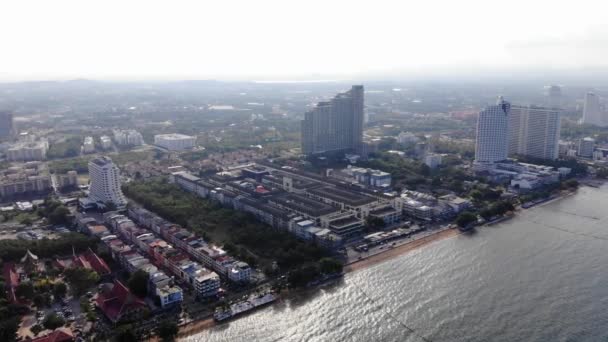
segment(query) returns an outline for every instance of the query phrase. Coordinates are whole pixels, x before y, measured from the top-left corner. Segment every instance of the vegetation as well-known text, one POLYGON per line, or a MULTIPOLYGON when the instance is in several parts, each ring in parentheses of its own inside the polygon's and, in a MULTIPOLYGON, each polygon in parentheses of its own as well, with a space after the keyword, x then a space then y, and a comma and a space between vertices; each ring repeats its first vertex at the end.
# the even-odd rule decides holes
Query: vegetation
POLYGON ((343 269, 343 264, 338 261, 332 258, 322 258, 319 263, 320 267, 320 272, 324 274, 332 274, 341 273, 343 269))
POLYGON ((176 323, 172 321, 167 320, 163 320, 159 325, 157 331, 158 336, 164 341, 174 341, 176 336, 178 332, 178 327, 176 323))
POLYGON ((608 168, 604 167, 602 167, 597 170, 596 175, 599 178, 603 179, 607 179, 608 177, 608 168))
POLYGON ((493 217, 499 216, 514 210, 514 206, 510 202, 506 201, 499 201, 494 203, 487 208, 480 211, 480 216, 487 220, 491 219, 493 217))
POLYGON ((455 222, 458 226, 462 227, 466 227, 477 220, 476 214, 466 211, 460 214, 459 214, 455 222))
POLYGON ((19 298, 23 298, 28 300, 32 300, 34 295, 34 288, 32 283, 28 281, 29 282, 23 282, 18 285, 15 289, 15 295, 19 298))
POLYGON ((88 162, 91 157, 79 157, 81 158, 76 158, 56 160, 49 163, 49 168, 51 172, 59 174, 63 174, 69 171, 73 170, 79 173, 88 173, 88 162))
POLYGON ((70 213, 69 209, 59 201, 47 198, 44 203, 43 207, 37 209, 38 215, 42 217, 47 217, 50 224, 65 224, 69 222, 68 217, 70 213))
POLYGON ((28 249, 33 253, 43 258, 52 257, 56 255, 72 254, 72 247, 77 251, 83 251, 91 247, 95 246, 96 242, 95 238, 90 238, 78 233, 68 233, 57 239, 46 239, 29 241, 21 240, 0 240, 0 258, 4 261, 12 261, 20 259, 25 254, 28 249))
POLYGON ((115 338, 116 342, 131 342, 136 341, 138 340, 136 335, 135 334, 131 325, 122 325, 116 329, 117 333, 115 338))
POLYGON ((47 153, 47 157, 50 159, 75 157, 79 155, 81 149, 82 139, 78 136, 73 136, 68 138, 64 141, 51 144, 47 153))
POLYGON ((43 321, 43 326, 47 329, 53 330, 62 326, 65 324, 65 320, 54 313, 50 313, 52 314, 47 315, 43 321))
MULTIPOLYGON (((5 296, 0 296, 0 341, 4 341, 11 342, 16 341, 17 335, 16 335, 20 322, 20 316, 29 312, 29 308, 27 306, 14 304, 9 304, 5 296)), ((5 279, 0 274, 0 284, 3 289, 4 287, 5 279)))
POLYGON ((145 297, 147 293, 148 275, 145 271, 141 270, 134 272, 128 280, 128 286, 131 291, 136 295, 143 298, 145 297))
POLYGON ((98 282, 100 278, 98 274, 94 271, 88 269, 82 268, 70 268, 72 269, 67 269, 64 273, 66 279, 70 284, 72 291, 75 296, 79 296, 87 292, 87 290, 98 282))
POLYGON ((237 252, 238 256, 249 262, 260 264, 268 270, 274 260, 285 270, 300 267, 309 263, 316 263, 327 254, 319 247, 299 240, 285 232, 275 230, 259 222, 249 214, 229 209, 223 208, 216 204, 187 193, 176 186, 168 183, 164 179, 146 182, 134 181, 122 187, 126 195, 166 219, 181 225, 199 234, 205 238, 224 245, 232 252, 237 252))
POLYGON ((67 293, 67 287, 65 283, 61 282, 56 282, 53 286, 53 294, 55 298, 64 298, 67 293))

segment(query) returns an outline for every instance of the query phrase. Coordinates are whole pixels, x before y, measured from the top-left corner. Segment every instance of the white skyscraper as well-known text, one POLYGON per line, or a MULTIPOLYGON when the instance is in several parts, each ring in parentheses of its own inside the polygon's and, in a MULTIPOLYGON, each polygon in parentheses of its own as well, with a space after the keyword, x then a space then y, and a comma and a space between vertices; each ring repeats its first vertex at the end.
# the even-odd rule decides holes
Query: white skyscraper
POLYGON ((502 97, 499 97, 496 105, 489 106, 479 113, 477 125, 477 129, 475 151, 475 162, 477 166, 490 165, 493 163, 507 159, 509 147, 508 140, 508 129, 510 106, 509 102, 504 101, 502 97))
POLYGON ((559 144, 561 120, 560 110, 556 108, 547 108, 531 106, 520 106, 512 105, 509 115, 509 155, 519 154, 544 159, 557 159, 559 150, 558 144, 559 144))
POLYGON ((602 112, 600 107, 599 96, 591 92, 587 92, 585 96, 582 123, 595 125, 599 126, 603 126, 607 123, 602 119, 602 112))
POLYGON ((89 198, 97 202, 106 203, 112 203, 118 207, 126 205, 127 201, 121 190, 121 185, 118 167, 114 164, 110 158, 103 156, 91 160, 88 165, 90 179, 89 198))

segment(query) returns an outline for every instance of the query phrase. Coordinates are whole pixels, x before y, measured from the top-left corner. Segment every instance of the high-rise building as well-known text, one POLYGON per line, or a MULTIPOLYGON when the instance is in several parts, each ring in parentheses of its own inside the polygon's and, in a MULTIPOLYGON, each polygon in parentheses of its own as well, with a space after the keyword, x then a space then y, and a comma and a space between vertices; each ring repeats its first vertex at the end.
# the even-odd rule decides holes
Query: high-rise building
POLYGON ((546 101, 546 105, 551 108, 562 108, 563 104, 562 91, 561 87, 557 85, 550 85, 545 88, 546 90, 546 95, 547 99, 546 101))
POLYGON ((558 144, 559 144, 561 120, 560 110, 556 108, 547 108, 531 106, 520 106, 512 105, 509 115, 509 155, 519 154, 544 159, 557 159, 559 150, 558 144))
POLYGON ((14 133, 13 118, 13 114, 9 112, 0 112, 0 138, 4 138, 9 137, 14 133))
POLYGON ((88 165, 90 179, 89 198, 97 202, 104 203, 111 203, 119 207, 126 205, 127 201, 121 190, 121 185, 118 167, 115 165, 109 157, 102 156, 91 160, 88 165))
POLYGON ((480 166, 486 164, 490 164, 507 159, 509 147, 508 138, 510 103, 505 101, 502 97, 499 97, 496 104, 489 106, 479 113, 477 125, 475 152, 475 162, 480 166))
POLYGON ((600 105, 599 96, 591 92, 585 94, 583 114, 582 123, 595 125, 602 126, 606 124, 602 117, 602 111, 600 105))
POLYGON ((578 141, 578 145, 577 154, 582 157, 589 157, 589 158, 593 156, 594 147, 595 145, 595 141, 592 137, 588 137, 581 139, 578 141))
POLYGON ((364 89, 362 85, 354 85, 349 91, 338 94, 329 101, 319 102, 312 110, 305 113, 305 117, 301 124, 302 140, 302 152, 307 155, 317 154, 334 151, 349 151, 361 149, 363 134, 364 112, 364 89))

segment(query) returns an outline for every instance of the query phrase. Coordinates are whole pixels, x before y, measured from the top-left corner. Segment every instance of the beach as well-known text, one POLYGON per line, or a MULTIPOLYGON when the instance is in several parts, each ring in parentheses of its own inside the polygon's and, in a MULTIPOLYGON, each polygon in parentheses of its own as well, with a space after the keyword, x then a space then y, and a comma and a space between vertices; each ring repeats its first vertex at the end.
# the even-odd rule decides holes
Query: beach
POLYGON ((395 247, 378 254, 356 261, 344 267, 344 272, 352 272, 375 265, 396 257, 407 253, 419 248, 437 241, 456 236, 462 233, 457 229, 447 229, 401 245, 395 247))

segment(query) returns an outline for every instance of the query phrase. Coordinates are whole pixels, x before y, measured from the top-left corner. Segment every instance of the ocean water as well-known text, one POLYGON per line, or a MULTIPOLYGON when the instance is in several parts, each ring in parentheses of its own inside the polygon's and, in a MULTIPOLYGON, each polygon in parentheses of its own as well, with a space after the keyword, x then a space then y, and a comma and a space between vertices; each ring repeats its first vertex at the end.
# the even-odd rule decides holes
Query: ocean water
POLYGON ((514 219, 494 226, 481 228, 472 234, 439 241, 381 264, 346 275, 341 282, 311 293, 301 295, 184 339, 190 341, 453 341, 608 341, 608 186, 600 189, 583 187, 576 195, 519 213, 514 219))

